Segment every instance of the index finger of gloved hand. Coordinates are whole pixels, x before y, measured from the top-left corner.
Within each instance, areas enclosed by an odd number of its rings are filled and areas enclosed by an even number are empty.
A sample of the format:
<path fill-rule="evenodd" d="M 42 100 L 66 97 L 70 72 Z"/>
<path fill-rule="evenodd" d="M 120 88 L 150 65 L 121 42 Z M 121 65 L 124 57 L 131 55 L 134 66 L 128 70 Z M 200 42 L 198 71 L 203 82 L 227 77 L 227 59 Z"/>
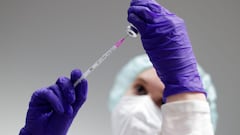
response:
<path fill-rule="evenodd" d="M 129 5 L 132 6 L 143 6 L 149 8 L 152 12 L 159 13 L 163 15 L 168 14 L 174 14 L 172 13 L 167 9 L 160 4 L 154 0 L 132 0 L 131 4 Z"/>
<path fill-rule="evenodd" d="M 145 5 L 149 3 L 159 4 L 155 1 L 157 0 L 131 0 L 131 5 L 136 5 L 140 4 Z"/>
<path fill-rule="evenodd" d="M 62 103 L 58 97 L 52 90 L 45 88 L 41 88 L 43 89 L 40 89 L 34 92 L 31 99 L 30 103 L 30 107 L 32 106 L 36 107 L 37 106 L 44 106 L 44 104 L 49 103 L 51 107 L 52 107 L 54 111 L 58 113 L 62 113 L 64 112 L 64 108 Z"/>
<path fill-rule="evenodd" d="M 82 73 L 80 69 L 74 69 L 73 71 L 72 69 L 71 76 L 71 80 L 73 84 L 82 76 Z"/>
<path fill-rule="evenodd" d="M 128 22 L 135 26 L 140 33 L 142 35 L 146 26 L 146 23 L 139 17 L 135 14 L 133 13 L 129 13 L 128 16 L 127 20 L 130 21 Z"/>
<path fill-rule="evenodd" d="M 68 104 L 70 104 L 74 103 L 76 99 L 75 95 L 75 91 L 73 85 L 73 84 L 70 79 L 69 79 L 66 77 L 59 77 L 56 83 L 57 84 L 59 88 L 62 93 L 64 100 L 66 100 Z"/>
<path fill-rule="evenodd" d="M 153 13 L 149 8 L 142 6 L 131 6 L 128 10 L 128 14 L 131 14 L 132 13 L 138 16 L 142 20 L 146 23 L 153 23 L 155 18 L 156 18 L 157 14 L 156 16 L 156 13 Z"/>

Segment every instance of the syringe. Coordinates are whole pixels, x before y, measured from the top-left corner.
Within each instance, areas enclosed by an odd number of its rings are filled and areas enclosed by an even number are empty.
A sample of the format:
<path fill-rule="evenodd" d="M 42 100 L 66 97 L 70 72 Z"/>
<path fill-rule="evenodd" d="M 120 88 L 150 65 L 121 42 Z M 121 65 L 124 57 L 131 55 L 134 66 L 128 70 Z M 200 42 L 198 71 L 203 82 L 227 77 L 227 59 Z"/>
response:
<path fill-rule="evenodd" d="M 103 63 L 103 61 L 105 61 L 107 57 L 108 57 L 118 48 L 122 45 L 126 38 L 127 39 L 129 37 L 135 37 L 133 38 L 137 37 L 138 32 L 136 28 L 134 26 L 130 25 L 129 25 L 126 32 L 127 32 L 126 36 L 125 36 L 118 41 L 109 49 L 99 58 L 98 59 L 93 65 L 88 68 L 78 80 L 74 83 L 74 87 L 75 87 L 85 78 L 96 69 L 99 65 Z"/>

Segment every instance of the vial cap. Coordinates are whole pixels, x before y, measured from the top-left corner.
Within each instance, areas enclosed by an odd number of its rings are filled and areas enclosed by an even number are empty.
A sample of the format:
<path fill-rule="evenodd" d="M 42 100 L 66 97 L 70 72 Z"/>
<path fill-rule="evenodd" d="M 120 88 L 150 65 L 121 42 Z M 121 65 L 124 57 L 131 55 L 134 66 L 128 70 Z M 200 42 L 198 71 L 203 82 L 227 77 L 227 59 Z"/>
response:
<path fill-rule="evenodd" d="M 127 34 L 131 37 L 136 38 L 138 34 L 138 31 L 134 26 L 130 25 L 128 26 L 127 27 Z"/>

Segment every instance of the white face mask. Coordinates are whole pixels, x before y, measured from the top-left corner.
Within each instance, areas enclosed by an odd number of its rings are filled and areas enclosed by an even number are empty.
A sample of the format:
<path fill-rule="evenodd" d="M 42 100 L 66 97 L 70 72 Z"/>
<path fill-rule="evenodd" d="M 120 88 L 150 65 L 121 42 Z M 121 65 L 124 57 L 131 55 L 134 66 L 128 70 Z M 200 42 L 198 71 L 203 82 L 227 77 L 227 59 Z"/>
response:
<path fill-rule="evenodd" d="M 160 135 L 161 128 L 162 122 L 162 117 L 161 112 L 159 107 L 155 105 L 150 96 L 146 95 L 142 96 L 123 96 L 119 103 L 113 111 L 112 114 L 112 122 L 113 134 L 116 135 Z"/>

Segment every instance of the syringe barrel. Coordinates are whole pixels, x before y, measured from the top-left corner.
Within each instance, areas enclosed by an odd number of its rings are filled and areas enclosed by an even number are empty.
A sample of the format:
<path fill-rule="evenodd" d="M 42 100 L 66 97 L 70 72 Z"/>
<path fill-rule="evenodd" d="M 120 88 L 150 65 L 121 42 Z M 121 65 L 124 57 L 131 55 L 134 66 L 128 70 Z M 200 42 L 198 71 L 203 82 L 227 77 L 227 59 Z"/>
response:
<path fill-rule="evenodd" d="M 74 83 L 74 87 L 75 87 L 84 79 L 93 71 L 104 61 L 105 61 L 106 58 L 112 54 L 114 50 L 115 50 L 119 47 L 121 46 L 125 39 L 126 38 L 129 36 L 132 37 L 137 37 L 138 33 L 138 31 L 133 25 L 129 25 L 127 28 L 127 36 L 125 36 L 125 37 L 121 39 L 117 42 L 100 57 L 92 66 L 87 69 L 87 71 L 85 71 L 81 77 Z"/>
<path fill-rule="evenodd" d="M 99 58 L 93 65 L 88 68 L 78 80 L 74 83 L 74 87 L 75 87 L 85 78 L 92 72 L 100 65 L 102 65 L 100 64 L 104 62 L 102 61 L 105 61 L 107 57 L 111 55 L 113 52 L 113 51 L 117 49 L 117 48 L 115 45 L 113 46 Z"/>

